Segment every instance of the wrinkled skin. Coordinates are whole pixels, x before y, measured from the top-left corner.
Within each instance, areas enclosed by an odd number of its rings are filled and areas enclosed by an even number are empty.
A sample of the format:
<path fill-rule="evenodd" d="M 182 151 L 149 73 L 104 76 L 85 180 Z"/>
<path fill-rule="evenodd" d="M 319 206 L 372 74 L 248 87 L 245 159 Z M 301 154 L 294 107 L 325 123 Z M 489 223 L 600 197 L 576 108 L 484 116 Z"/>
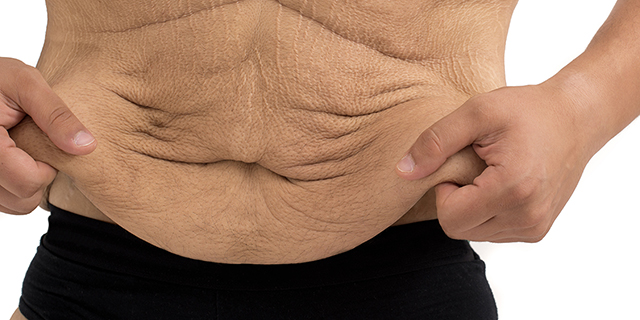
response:
<path fill-rule="evenodd" d="M 381 1 L 346 2 L 242 1 L 219 4 L 112 1 L 107 6 L 94 2 L 48 1 L 49 21 L 44 51 L 38 66 L 47 82 L 99 141 L 99 148 L 85 157 L 72 156 L 56 149 L 33 123 L 26 120 L 11 133 L 20 148 L 60 171 L 51 188 L 49 201 L 56 206 L 94 218 L 117 223 L 140 238 L 184 257 L 228 263 L 291 263 L 315 260 L 351 249 L 393 225 L 436 218 L 432 187 L 443 181 L 468 185 L 486 166 L 469 148 L 455 155 L 432 176 L 418 181 L 406 181 L 397 176 L 393 166 L 424 130 L 472 96 L 504 85 L 503 49 L 514 1 L 403 1 L 402 5 Z"/>

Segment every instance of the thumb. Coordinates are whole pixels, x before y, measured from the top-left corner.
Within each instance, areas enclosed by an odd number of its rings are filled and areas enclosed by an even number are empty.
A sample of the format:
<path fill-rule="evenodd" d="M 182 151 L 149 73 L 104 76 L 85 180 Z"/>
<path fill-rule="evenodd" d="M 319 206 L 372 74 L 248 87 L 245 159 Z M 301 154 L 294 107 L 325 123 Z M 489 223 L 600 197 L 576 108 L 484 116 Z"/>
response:
<path fill-rule="evenodd" d="M 423 178 L 435 172 L 448 158 L 469 145 L 473 144 L 476 139 L 483 135 L 481 124 L 482 120 L 479 119 L 479 112 L 472 103 L 467 102 L 450 114 L 438 121 L 422 133 L 404 157 L 398 163 L 396 167 L 396 171 L 399 176 L 408 180 L 415 180 Z"/>
<path fill-rule="evenodd" d="M 39 72 L 35 71 L 31 75 L 21 77 L 18 81 L 14 100 L 24 112 L 30 116 L 41 130 L 45 133 L 57 147 L 66 152 L 75 155 L 85 155 L 90 153 L 96 148 L 96 140 L 90 132 L 71 111 L 62 100 L 61 98 L 56 95 L 46 82 Z"/>

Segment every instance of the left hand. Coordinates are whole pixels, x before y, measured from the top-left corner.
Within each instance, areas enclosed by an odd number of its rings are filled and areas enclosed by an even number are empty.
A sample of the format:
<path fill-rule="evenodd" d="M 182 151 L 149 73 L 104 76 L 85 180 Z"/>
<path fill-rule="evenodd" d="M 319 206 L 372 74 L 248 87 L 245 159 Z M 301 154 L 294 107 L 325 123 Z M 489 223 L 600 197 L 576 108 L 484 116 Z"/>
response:
<path fill-rule="evenodd" d="M 445 232 L 453 238 L 477 241 L 508 242 L 538 242 L 544 237 L 572 194 L 588 161 L 595 152 L 589 145 L 591 131 L 583 120 L 588 116 L 579 111 L 578 104 L 556 87 L 545 84 L 533 86 L 503 88 L 473 97 L 459 108 L 424 131 L 395 170 L 403 178 L 410 180 L 420 179 L 433 173 L 449 157 L 470 144 L 488 166 L 481 175 L 477 177 L 471 185 L 459 186 L 452 183 L 444 183 L 436 186 L 436 198 L 438 218 Z"/>

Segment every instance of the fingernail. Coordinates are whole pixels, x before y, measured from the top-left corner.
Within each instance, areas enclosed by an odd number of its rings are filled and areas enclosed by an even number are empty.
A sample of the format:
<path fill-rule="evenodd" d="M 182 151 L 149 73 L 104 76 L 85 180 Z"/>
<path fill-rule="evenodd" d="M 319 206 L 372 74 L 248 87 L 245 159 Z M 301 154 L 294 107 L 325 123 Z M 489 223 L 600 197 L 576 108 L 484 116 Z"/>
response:
<path fill-rule="evenodd" d="M 415 162 L 411 154 L 407 154 L 399 161 L 397 165 L 397 169 L 401 172 L 407 173 L 408 172 L 413 172 L 413 171 L 415 167 Z"/>
<path fill-rule="evenodd" d="M 75 136 L 73 140 L 76 146 L 82 147 L 87 146 L 91 144 L 95 141 L 95 138 L 89 133 L 85 131 L 79 131 Z"/>

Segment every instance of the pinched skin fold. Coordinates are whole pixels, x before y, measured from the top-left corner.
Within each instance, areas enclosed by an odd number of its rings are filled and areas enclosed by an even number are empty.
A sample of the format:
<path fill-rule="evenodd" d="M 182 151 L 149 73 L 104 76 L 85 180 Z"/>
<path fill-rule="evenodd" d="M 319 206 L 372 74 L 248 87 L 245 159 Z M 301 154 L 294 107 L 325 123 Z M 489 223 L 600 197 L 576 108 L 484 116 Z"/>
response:
<path fill-rule="evenodd" d="M 423 130 L 473 96 L 505 84 L 502 60 L 508 20 L 515 3 L 500 1 L 292 1 L 248 0 L 216 3 L 193 1 L 112 1 L 107 5 L 97 1 L 48 0 L 49 23 L 45 45 L 38 67 L 54 89 L 98 139 L 100 147 L 88 156 L 74 157 L 57 150 L 29 119 L 11 132 L 19 146 L 61 171 L 51 189 L 50 202 L 67 210 L 116 223 L 149 243 L 185 257 L 225 263 L 295 263 L 321 259 L 353 248 L 392 225 L 436 218 L 431 188 L 442 181 L 470 184 L 485 166 L 470 148 L 452 157 L 437 173 L 420 181 L 406 182 L 395 175 L 394 166 Z"/>

